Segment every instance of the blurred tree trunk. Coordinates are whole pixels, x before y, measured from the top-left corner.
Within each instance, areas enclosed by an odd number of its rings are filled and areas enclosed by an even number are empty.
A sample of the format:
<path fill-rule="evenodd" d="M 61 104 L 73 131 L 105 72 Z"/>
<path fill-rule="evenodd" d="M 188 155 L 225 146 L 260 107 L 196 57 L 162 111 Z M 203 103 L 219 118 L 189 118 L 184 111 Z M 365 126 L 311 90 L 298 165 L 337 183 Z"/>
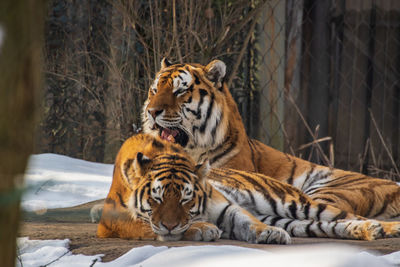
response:
<path fill-rule="evenodd" d="M 16 238 L 20 216 L 19 207 L 21 192 L 21 184 L 27 160 L 33 148 L 34 112 L 36 96 L 41 84 L 41 49 L 42 42 L 44 1 L 26 0 L 28 1 L 0 0 L 0 7 L 0 137 L 0 260 L 1 266 L 14 266 L 16 253 Z"/>
<path fill-rule="evenodd" d="M 104 99 L 105 103 L 105 120 L 106 130 L 104 134 L 105 142 L 103 162 L 114 162 L 117 153 L 121 145 L 121 126 L 123 110 L 122 109 L 122 96 L 123 86 L 122 81 L 123 79 L 121 70 L 124 63 L 124 57 L 122 52 L 123 46 L 123 33 L 124 27 L 123 19 L 115 6 L 112 10 L 111 23 L 110 46 L 110 66 L 107 73 L 110 86 L 108 88 L 107 97 Z"/>

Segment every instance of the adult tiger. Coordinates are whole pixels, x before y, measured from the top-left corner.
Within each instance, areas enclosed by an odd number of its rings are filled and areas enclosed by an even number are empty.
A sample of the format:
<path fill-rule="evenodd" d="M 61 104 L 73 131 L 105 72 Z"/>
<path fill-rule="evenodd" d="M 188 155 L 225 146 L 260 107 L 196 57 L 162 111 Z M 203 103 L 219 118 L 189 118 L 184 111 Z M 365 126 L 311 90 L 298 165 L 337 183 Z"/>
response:
<path fill-rule="evenodd" d="M 248 138 L 235 102 L 223 80 L 226 70 L 225 64 L 221 61 L 215 60 L 205 66 L 198 64 L 178 64 L 172 65 L 164 58 L 160 70 L 149 90 L 143 109 L 142 117 L 144 132 L 149 133 L 179 144 L 193 157 L 196 162 L 201 162 L 208 158 L 212 167 L 224 167 L 261 173 L 292 185 L 299 189 L 314 199 L 326 204 L 331 204 L 345 211 L 366 217 L 383 219 L 400 216 L 400 188 L 396 183 L 386 180 L 373 178 L 357 173 L 324 167 L 281 152 L 252 139 Z"/>
<path fill-rule="evenodd" d="M 118 153 L 115 165 L 112 184 L 104 206 L 103 212 L 98 228 L 97 237 L 116 237 L 140 239 L 178 240 L 211 241 L 220 237 L 240 240 L 255 243 L 275 243 L 286 244 L 290 242 L 290 237 L 286 230 L 293 236 L 308 236 L 342 238 L 369 240 L 386 237 L 400 236 L 400 222 L 382 222 L 366 219 L 340 210 L 334 207 L 314 201 L 296 188 L 260 174 L 227 169 L 209 170 L 208 162 L 198 166 L 180 146 L 148 135 L 141 134 L 132 137 L 125 142 Z"/>

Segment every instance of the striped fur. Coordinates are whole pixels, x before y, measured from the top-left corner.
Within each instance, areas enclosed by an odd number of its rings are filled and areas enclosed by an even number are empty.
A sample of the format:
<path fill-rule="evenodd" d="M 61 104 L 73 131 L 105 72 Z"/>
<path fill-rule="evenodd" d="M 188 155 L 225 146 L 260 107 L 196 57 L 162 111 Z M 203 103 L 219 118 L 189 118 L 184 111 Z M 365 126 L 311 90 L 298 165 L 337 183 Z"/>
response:
<path fill-rule="evenodd" d="M 164 60 L 160 71 L 151 87 L 143 109 L 142 119 L 145 132 L 180 144 L 193 158 L 197 162 L 202 162 L 208 158 L 211 166 L 215 168 L 222 167 L 261 173 L 294 186 L 315 200 L 325 204 L 329 204 L 349 213 L 353 213 L 364 217 L 381 219 L 392 218 L 400 216 L 400 187 L 394 182 L 370 177 L 357 173 L 324 167 L 286 154 L 247 137 L 237 106 L 223 81 L 226 65 L 221 61 L 215 60 L 205 66 L 197 64 L 184 64 L 170 65 Z"/>
<path fill-rule="evenodd" d="M 314 200 L 294 187 L 260 174 L 229 169 L 209 169 L 208 162 L 198 166 L 178 145 L 147 135 L 142 134 L 129 138 L 123 145 L 116 159 L 112 185 L 105 203 L 97 234 L 100 237 L 117 237 L 142 239 L 211 241 L 221 237 L 255 243 L 273 243 L 286 244 L 290 242 L 289 234 L 293 236 L 310 236 L 370 240 L 386 237 L 394 237 L 400 235 L 400 222 L 383 222 L 367 219 Z"/>
<path fill-rule="evenodd" d="M 226 197 L 230 202 L 240 206 L 250 212 L 258 219 L 266 224 L 273 226 L 277 226 L 286 230 L 291 236 L 302 237 L 323 237 L 351 239 L 371 240 L 386 237 L 395 237 L 400 236 L 400 222 L 387 222 L 374 220 L 365 218 L 313 199 L 296 188 L 287 184 L 258 173 L 247 172 L 230 169 L 212 169 L 208 176 L 208 181 Z"/>

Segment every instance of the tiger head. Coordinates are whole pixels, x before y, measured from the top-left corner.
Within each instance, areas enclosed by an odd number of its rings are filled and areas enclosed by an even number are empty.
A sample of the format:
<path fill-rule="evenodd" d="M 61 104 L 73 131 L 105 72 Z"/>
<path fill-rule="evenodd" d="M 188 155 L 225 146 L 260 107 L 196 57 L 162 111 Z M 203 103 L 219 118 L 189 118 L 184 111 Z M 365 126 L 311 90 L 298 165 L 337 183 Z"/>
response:
<path fill-rule="evenodd" d="M 157 73 L 154 81 L 150 87 L 147 100 L 146 100 L 143 108 L 142 117 L 144 132 L 160 137 L 168 141 L 176 143 L 184 147 L 186 151 L 190 151 L 190 155 L 199 163 L 199 155 L 221 144 L 224 140 L 228 123 L 228 118 L 223 111 L 227 109 L 225 98 L 228 90 L 223 82 L 226 70 L 225 64 L 219 60 L 214 60 L 205 66 L 198 64 L 178 64 L 172 65 L 164 58 L 161 63 L 161 70 Z"/>
<path fill-rule="evenodd" d="M 131 189 L 133 193 L 128 205 L 135 218 L 139 218 L 149 223 L 154 233 L 158 235 L 158 239 L 164 241 L 180 240 L 193 221 L 205 219 L 205 196 L 204 189 L 205 177 L 208 171 L 208 162 L 201 165 L 196 165 L 188 155 L 178 146 L 174 144 L 166 144 L 167 142 L 159 140 L 160 144 L 164 145 L 164 151 L 156 154 L 147 156 L 140 152 L 138 152 L 135 159 L 127 159 L 121 165 L 121 170 L 122 178 Z"/>

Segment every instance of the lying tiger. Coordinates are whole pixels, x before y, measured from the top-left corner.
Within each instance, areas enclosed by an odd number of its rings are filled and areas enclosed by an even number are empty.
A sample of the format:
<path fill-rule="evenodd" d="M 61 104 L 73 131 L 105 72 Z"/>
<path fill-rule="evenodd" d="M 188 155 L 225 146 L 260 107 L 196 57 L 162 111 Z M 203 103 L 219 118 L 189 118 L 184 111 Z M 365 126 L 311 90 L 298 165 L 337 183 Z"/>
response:
<path fill-rule="evenodd" d="M 210 170 L 208 161 L 198 166 L 179 145 L 145 134 L 139 134 L 128 139 L 122 146 L 116 158 L 112 184 L 106 200 L 97 232 L 97 237 L 115 237 L 141 239 L 210 241 L 221 238 L 234 239 L 254 243 L 270 243 L 285 244 L 290 243 L 290 236 L 305 237 L 323 237 L 370 240 L 386 237 L 395 237 L 400 235 L 400 222 L 383 222 L 366 219 L 328 205 L 315 201 L 294 187 L 260 174 L 228 169 L 220 169 Z"/>
<path fill-rule="evenodd" d="M 172 65 L 164 58 L 160 70 L 149 90 L 147 99 L 144 104 L 142 116 L 143 126 L 145 132 L 180 145 L 191 155 L 196 162 L 203 162 L 207 157 L 212 168 L 222 167 L 261 173 L 294 186 L 315 200 L 321 203 L 332 205 L 344 211 L 366 217 L 384 219 L 400 216 L 400 187 L 395 183 L 387 180 L 372 178 L 358 173 L 329 168 L 315 164 L 281 152 L 252 139 L 247 136 L 236 104 L 226 85 L 222 82 L 226 71 L 226 65 L 221 61 L 215 60 L 205 66 L 198 64 L 180 64 Z"/>

